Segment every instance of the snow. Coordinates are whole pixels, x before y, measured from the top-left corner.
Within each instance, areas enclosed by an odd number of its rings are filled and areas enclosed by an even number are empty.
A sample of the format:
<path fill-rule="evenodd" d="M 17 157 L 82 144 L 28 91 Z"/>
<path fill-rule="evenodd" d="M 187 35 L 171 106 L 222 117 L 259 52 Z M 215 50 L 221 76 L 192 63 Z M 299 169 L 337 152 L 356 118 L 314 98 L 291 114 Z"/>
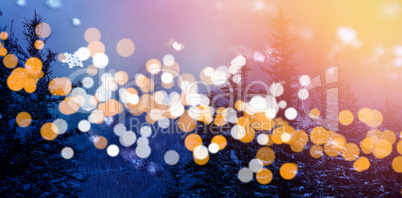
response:
<path fill-rule="evenodd" d="M 83 65 L 82 61 L 79 57 L 76 51 L 74 54 L 66 53 L 68 52 L 64 53 L 65 59 L 62 60 L 63 63 L 67 63 L 69 67 L 70 68 L 79 67 L 83 67 Z"/>
<path fill-rule="evenodd" d="M 47 0 L 46 3 L 46 5 L 53 9 L 58 9 L 62 7 L 62 5 L 61 0 Z"/>
<path fill-rule="evenodd" d="M 24 0 L 17 0 L 16 4 L 21 7 L 24 7 L 26 5 L 26 1 Z"/>
<path fill-rule="evenodd" d="M 75 26 L 77 26 L 81 25 L 81 21 L 77 18 L 73 18 L 72 20 L 72 24 Z"/>

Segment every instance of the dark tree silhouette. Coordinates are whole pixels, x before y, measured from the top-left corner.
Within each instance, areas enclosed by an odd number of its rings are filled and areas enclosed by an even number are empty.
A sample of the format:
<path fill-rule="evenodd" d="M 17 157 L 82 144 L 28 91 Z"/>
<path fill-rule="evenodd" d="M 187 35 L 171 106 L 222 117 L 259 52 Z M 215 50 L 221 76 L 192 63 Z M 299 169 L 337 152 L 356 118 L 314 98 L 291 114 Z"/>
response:
<path fill-rule="evenodd" d="M 249 74 L 252 70 L 248 64 L 248 60 L 245 65 L 241 67 L 237 74 L 238 75 L 240 75 L 240 82 L 237 82 L 239 83 L 233 81 L 233 76 L 234 78 L 235 74 L 230 74 L 226 84 L 220 88 L 228 97 L 227 98 L 229 102 L 230 103 L 225 106 L 228 107 L 234 108 L 234 103 L 239 100 L 248 100 L 245 93 L 248 86 L 249 82 L 248 78 Z M 213 93 L 211 94 L 215 94 L 217 93 Z"/>
<path fill-rule="evenodd" d="M 388 97 L 387 96 L 383 110 L 383 114 L 384 120 L 383 124 L 385 128 L 391 130 L 396 131 L 400 130 L 399 118 L 399 113 L 401 109 L 401 107 L 391 102 L 390 101 Z"/>
<path fill-rule="evenodd" d="M 278 16 L 274 17 L 272 21 L 272 29 L 273 31 L 270 36 L 269 39 L 271 43 L 271 47 L 267 52 L 270 58 L 271 66 L 270 64 L 268 68 L 264 67 L 261 68 L 262 70 L 267 72 L 270 76 L 272 81 L 276 82 L 292 80 L 293 76 L 291 75 L 296 73 L 296 69 L 293 62 L 293 56 L 296 51 L 296 44 L 295 46 L 296 37 L 289 32 L 288 28 L 292 21 L 292 19 L 287 17 L 283 11 L 280 11 Z"/>
<path fill-rule="evenodd" d="M 68 130 L 66 134 L 60 135 L 54 141 L 47 141 L 42 138 L 40 134 L 40 130 L 43 124 L 54 121 L 56 117 L 53 113 L 57 102 L 61 101 L 62 97 L 56 97 L 51 94 L 48 89 L 48 85 L 51 79 L 51 66 L 55 59 L 56 53 L 49 49 L 37 50 L 34 46 L 35 41 L 40 39 L 35 32 L 35 27 L 45 20 L 35 12 L 33 19 L 27 19 L 23 24 L 24 30 L 23 35 L 26 42 L 27 50 L 23 50 L 18 40 L 12 31 L 12 24 L 9 32 L 9 38 L 2 42 L 2 46 L 6 48 L 9 54 L 15 54 L 18 58 L 18 63 L 17 67 L 23 67 L 26 60 L 31 57 L 36 57 L 40 59 L 43 65 L 42 69 L 44 76 L 38 81 L 36 90 L 30 94 L 23 90 L 17 92 L 10 90 L 7 84 L 7 79 L 13 69 L 6 68 L 3 62 L 3 57 L 0 58 L 0 86 L 2 93 L 0 108 L 1 115 L 0 126 L 2 130 L 0 152 L 1 173 L 0 178 L 0 194 L 5 197 L 77 197 L 78 193 L 81 189 L 81 182 L 85 180 L 85 175 L 76 171 L 80 163 L 82 157 L 82 153 L 70 139 L 79 132 L 76 130 Z M 23 111 L 28 112 L 32 118 L 32 123 L 26 128 L 19 127 L 16 123 L 16 117 L 18 113 Z M 75 153 L 73 158 L 69 160 L 63 159 L 60 152 L 65 146 L 69 146 L 73 148 Z M 43 40 L 45 44 L 49 37 Z M 6 31 L 7 27 L 2 30 Z"/>
<path fill-rule="evenodd" d="M 167 187 L 163 195 L 171 197 L 193 197 L 199 195 L 203 197 L 248 197 L 246 196 L 262 197 L 279 192 L 273 190 L 272 186 L 267 186 L 261 185 L 254 180 L 248 183 L 242 183 L 238 178 L 237 172 L 243 167 L 247 167 L 250 160 L 255 158 L 256 152 L 260 146 L 253 143 L 246 144 L 238 140 L 233 139 L 230 134 L 230 128 L 234 125 L 230 123 L 220 128 L 212 122 L 208 124 L 197 122 L 198 131 L 205 131 L 202 129 L 215 129 L 219 128 L 220 132 L 208 130 L 199 134 L 205 142 L 210 142 L 213 137 L 218 134 L 226 137 L 227 145 L 225 149 L 221 150 L 216 154 L 211 154 L 208 163 L 202 166 L 198 165 L 191 159 L 183 162 L 172 167 L 167 167 L 168 171 L 166 182 Z M 221 87 L 217 90 L 213 90 L 209 94 L 211 100 L 223 92 L 225 95 L 222 99 L 221 103 L 215 105 L 234 108 L 231 104 L 239 100 L 249 100 L 249 98 L 245 98 L 245 92 L 249 83 L 248 78 L 251 70 L 248 64 L 244 65 L 238 72 L 241 80 L 237 83 L 232 80 L 233 75 L 229 76 L 227 84 Z M 243 113 L 239 111 L 237 115 L 242 117 Z M 271 189 L 268 193 L 267 189 Z"/>
<path fill-rule="evenodd" d="M 270 48 L 267 52 L 269 56 L 270 63 L 266 66 L 261 67 L 261 70 L 267 73 L 272 84 L 274 82 L 282 84 L 285 90 L 284 94 L 277 98 L 278 101 L 284 99 L 290 106 L 295 107 L 300 106 L 300 101 L 297 96 L 297 91 L 292 85 L 298 82 L 298 72 L 295 64 L 293 61 L 293 57 L 297 50 L 295 42 L 296 42 L 296 36 L 289 32 L 289 27 L 293 19 L 287 17 L 283 11 L 280 11 L 278 15 L 272 19 L 272 32 L 269 37 L 270 43 Z M 277 116 L 284 117 L 280 112 Z"/>

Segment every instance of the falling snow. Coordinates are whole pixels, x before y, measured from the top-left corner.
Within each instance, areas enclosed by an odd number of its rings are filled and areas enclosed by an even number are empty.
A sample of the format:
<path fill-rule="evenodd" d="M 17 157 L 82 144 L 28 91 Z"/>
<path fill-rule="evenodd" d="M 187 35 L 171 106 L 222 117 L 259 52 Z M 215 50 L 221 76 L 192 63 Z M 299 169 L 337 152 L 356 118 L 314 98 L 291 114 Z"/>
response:
<path fill-rule="evenodd" d="M 74 54 L 66 53 L 68 52 L 64 53 L 65 59 L 62 60 L 63 63 L 67 63 L 69 67 L 69 68 L 78 67 L 83 67 L 83 65 L 82 61 L 78 56 L 76 52 Z"/>
<path fill-rule="evenodd" d="M 58 9 L 62 7 L 62 5 L 61 0 L 47 0 L 46 3 L 46 5 L 53 9 Z"/>

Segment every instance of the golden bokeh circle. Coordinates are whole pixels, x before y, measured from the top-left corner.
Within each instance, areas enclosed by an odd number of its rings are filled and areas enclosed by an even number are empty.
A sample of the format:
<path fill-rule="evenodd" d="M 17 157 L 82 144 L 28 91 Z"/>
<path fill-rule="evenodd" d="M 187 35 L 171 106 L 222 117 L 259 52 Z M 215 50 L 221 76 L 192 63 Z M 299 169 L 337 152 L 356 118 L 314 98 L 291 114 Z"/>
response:
<path fill-rule="evenodd" d="M 314 158 L 318 159 L 318 158 L 322 157 L 324 152 L 322 146 L 318 145 L 313 145 L 310 149 L 309 151 L 311 156 Z"/>
<path fill-rule="evenodd" d="M 383 116 L 381 112 L 377 110 L 372 110 L 373 116 L 373 118 L 367 123 L 366 123 L 369 127 L 373 128 L 377 128 L 378 127 L 382 124 L 383 120 Z"/>
<path fill-rule="evenodd" d="M 257 151 L 256 158 L 262 161 L 264 165 L 268 165 L 272 164 L 275 159 L 275 154 L 272 148 L 268 147 L 262 147 Z"/>
<path fill-rule="evenodd" d="M 36 84 L 38 80 L 39 79 L 30 78 L 26 78 L 25 80 L 24 89 L 27 93 L 31 93 L 35 92 L 36 88 Z"/>
<path fill-rule="evenodd" d="M 353 161 L 357 159 L 359 157 L 360 153 L 359 147 L 356 144 L 352 143 L 347 143 L 342 151 L 342 154 L 345 160 L 349 161 Z"/>
<path fill-rule="evenodd" d="M 226 146 L 227 145 L 227 141 L 225 137 L 221 135 L 217 135 L 213 137 L 211 141 L 211 143 L 215 143 L 218 144 L 219 148 L 219 150 L 223 150 Z"/>
<path fill-rule="evenodd" d="M 8 77 L 7 80 L 7 84 L 9 88 L 13 91 L 19 91 L 24 88 L 26 82 L 25 82 L 27 78 L 27 73 L 26 69 L 19 67 L 17 69 L 16 67 Z"/>
<path fill-rule="evenodd" d="M 335 148 L 336 146 L 334 144 L 330 143 L 326 143 L 324 146 L 324 152 L 330 157 L 335 157 L 339 156 L 339 155 L 341 152 L 341 150 Z"/>
<path fill-rule="evenodd" d="M 395 133 L 391 130 L 387 130 L 383 132 L 382 135 L 382 139 L 387 139 L 392 145 L 396 142 L 396 138 L 397 138 Z"/>
<path fill-rule="evenodd" d="M 402 156 L 398 156 L 394 158 L 392 162 L 392 167 L 394 171 L 398 173 L 402 173 Z"/>
<path fill-rule="evenodd" d="M 398 153 L 402 155 L 402 140 L 400 140 L 397 144 L 397 149 Z"/>
<path fill-rule="evenodd" d="M 4 47 L 0 47 L 0 56 L 4 56 L 7 55 L 8 52 L 6 48 Z"/>
<path fill-rule="evenodd" d="M 284 163 L 280 168 L 280 173 L 281 177 L 287 180 L 291 180 L 292 179 L 296 176 L 298 171 L 298 167 L 297 164 L 293 163 Z"/>
<path fill-rule="evenodd" d="M 360 142 L 360 147 L 363 153 L 368 154 L 370 154 L 374 148 L 375 142 L 376 142 L 374 138 L 372 137 L 367 137 Z"/>
<path fill-rule="evenodd" d="M 373 114 L 372 110 L 371 110 L 368 108 L 362 108 L 358 113 L 358 118 L 361 122 L 366 123 L 370 122 L 373 118 Z"/>
<path fill-rule="evenodd" d="M 17 56 L 16 56 L 13 54 L 8 54 L 3 58 L 3 62 L 4 66 L 10 69 L 16 67 L 18 63 L 18 60 Z"/>
<path fill-rule="evenodd" d="M 201 159 L 198 159 L 193 155 L 194 162 L 198 165 L 202 166 L 203 165 L 207 164 L 209 160 L 209 154 L 205 159 L 199 160 Z"/>
<path fill-rule="evenodd" d="M 202 138 L 197 134 L 194 133 L 189 135 L 185 138 L 185 146 L 189 151 L 193 151 L 195 147 L 196 147 L 200 145 L 202 145 Z"/>
<path fill-rule="evenodd" d="M 188 110 L 186 110 L 180 117 L 177 122 L 179 129 L 184 132 L 190 132 L 194 130 L 196 126 L 196 121 L 188 115 Z"/>
<path fill-rule="evenodd" d="M 271 171 L 268 169 L 264 168 L 260 170 L 256 173 L 256 178 L 259 183 L 263 185 L 269 184 L 272 181 L 273 175 Z"/>
<path fill-rule="evenodd" d="M 376 142 L 374 146 L 373 153 L 374 156 L 379 159 L 382 159 L 388 156 L 392 151 L 392 145 L 389 141 L 385 139 L 381 139 Z"/>
<path fill-rule="evenodd" d="M 40 23 L 35 27 L 35 32 L 37 36 L 41 38 L 45 38 L 49 36 L 50 36 L 51 32 L 51 28 L 50 25 L 44 22 Z"/>
<path fill-rule="evenodd" d="M 94 144 L 97 149 L 101 150 L 105 148 L 106 148 L 106 147 L 108 144 L 108 142 L 106 138 L 102 136 L 98 136 L 94 138 Z"/>
<path fill-rule="evenodd" d="M 26 127 L 30 125 L 32 121 L 31 115 L 29 113 L 25 112 L 20 112 L 16 117 L 16 122 L 18 126 L 22 127 Z"/>
<path fill-rule="evenodd" d="M 298 153 L 302 152 L 304 149 L 308 141 L 308 136 L 306 132 L 302 130 L 296 130 L 293 135 L 293 139 L 294 139 L 290 145 L 292 151 Z"/>
<path fill-rule="evenodd" d="M 313 143 L 317 145 L 321 145 L 327 142 L 328 138 L 329 135 L 327 130 L 325 128 L 321 127 L 314 127 L 310 133 L 310 138 Z"/>
<path fill-rule="evenodd" d="M 58 135 L 58 131 L 53 131 L 58 129 L 59 128 L 52 123 L 45 123 L 41 128 L 40 132 L 42 137 L 43 138 L 48 141 L 54 140 Z"/>
<path fill-rule="evenodd" d="M 353 167 L 355 171 L 360 172 L 367 170 L 370 166 L 370 161 L 367 159 L 368 158 L 363 156 L 361 157 L 354 162 Z"/>
<path fill-rule="evenodd" d="M 339 113 L 339 121 L 341 124 L 346 126 L 351 124 L 353 122 L 354 118 L 354 117 L 351 111 L 347 110 L 344 110 Z"/>
<path fill-rule="evenodd" d="M 59 110 L 62 114 L 66 115 L 70 115 L 76 113 L 79 109 L 80 108 L 79 104 L 76 103 L 73 97 L 66 97 L 63 101 L 59 103 Z"/>
<path fill-rule="evenodd" d="M 72 88 L 72 84 L 70 80 L 66 77 L 62 77 L 64 78 L 55 78 L 50 81 L 48 87 L 49 91 L 54 95 L 59 96 L 63 96 L 67 95 L 71 92 Z"/>
<path fill-rule="evenodd" d="M 0 33 L 0 38 L 1 40 L 5 40 L 8 39 L 8 35 L 9 36 L 7 32 L 4 31 Z"/>
<path fill-rule="evenodd" d="M 315 119 L 319 118 L 320 116 L 320 111 L 316 108 L 312 109 L 311 109 L 309 114 L 310 118 Z"/>
<path fill-rule="evenodd" d="M 25 63 L 25 68 L 28 73 L 28 75 L 32 78 L 39 78 L 41 74 L 42 70 L 42 63 L 40 59 L 35 57 L 30 57 Z"/>
<path fill-rule="evenodd" d="M 240 100 L 239 100 L 235 102 L 235 109 L 239 111 L 243 111 L 245 109 L 245 105 L 244 101 Z"/>
<path fill-rule="evenodd" d="M 38 50 L 39 50 L 43 49 L 45 45 L 43 41 L 41 40 L 36 40 L 34 44 L 34 47 Z"/>

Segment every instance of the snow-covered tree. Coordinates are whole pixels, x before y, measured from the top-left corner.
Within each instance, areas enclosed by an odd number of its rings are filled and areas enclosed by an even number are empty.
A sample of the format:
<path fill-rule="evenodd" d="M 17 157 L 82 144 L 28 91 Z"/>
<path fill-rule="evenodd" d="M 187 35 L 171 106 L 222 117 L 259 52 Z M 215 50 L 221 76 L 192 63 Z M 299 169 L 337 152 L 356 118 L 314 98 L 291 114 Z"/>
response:
<path fill-rule="evenodd" d="M 43 65 L 42 70 L 44 74 L 42 78 L 37 82 L 36 90 L 32 93 L 28 93 L 23 90 L 15 92 L 10 89 L 7 84 L 7 79 L 13 70 L 6 67 L 3 62 L 4 57 L 0 57 L 0 87 L 2 91 L 2 95 L 0 105 L 1 113 L 0 126 L 2 133 L 0 140 L 0 160 L 1 164 L 0 175 L 0 194 L 5 197 L 76 197 L 81 189 L 81 183 L 85 180 L 85 175 L 76 171 L 82 158 L 82 154 L 75 144 L 69 140 L 78 133 L 76 130 L 70 130 L 53 141 L 49 141 L 45 140 L 41 137 L 40 130 L 43 124 L 54 121 L 57 117 L 53 113 L 57 102 L 63 98 L 52 96 L 48 89 L 48 85 L 51 79 L 51 66 L 55 59 L 56 53 L 49 49 L 45 49 L 39 50 L 34 47 L 35 41 L 40 40 L 46 43 L 48 39 L 40 39 L 35 32 L 36 26 L 45 20 L 35 12 L 33 19 L 27 20 L 23 24 L 24 29 L 23 33 L 26 47 L 25 51 L 12 31 L 12 27 L 8 30 L 6 26 L 3 30 L 9 32 L 9 37 L 1 43 L 3 47 L 7 49 L 8 54 L 14 54 L 18 59 L 18 65 L 15 67 L 25 67 L 25 62 L 28 58 L 33 57 L 39 58 Z M 32 118 L 32 122 L 28 127 L 22 128 L 16 124 L 16 117 L 18 113 L 23 111 L 28 112 Z M 75 153 L 74 157 L 69 160 L 64 159 L 60 153 L 62 149 L 67 146 L 72 147 Z"/>

